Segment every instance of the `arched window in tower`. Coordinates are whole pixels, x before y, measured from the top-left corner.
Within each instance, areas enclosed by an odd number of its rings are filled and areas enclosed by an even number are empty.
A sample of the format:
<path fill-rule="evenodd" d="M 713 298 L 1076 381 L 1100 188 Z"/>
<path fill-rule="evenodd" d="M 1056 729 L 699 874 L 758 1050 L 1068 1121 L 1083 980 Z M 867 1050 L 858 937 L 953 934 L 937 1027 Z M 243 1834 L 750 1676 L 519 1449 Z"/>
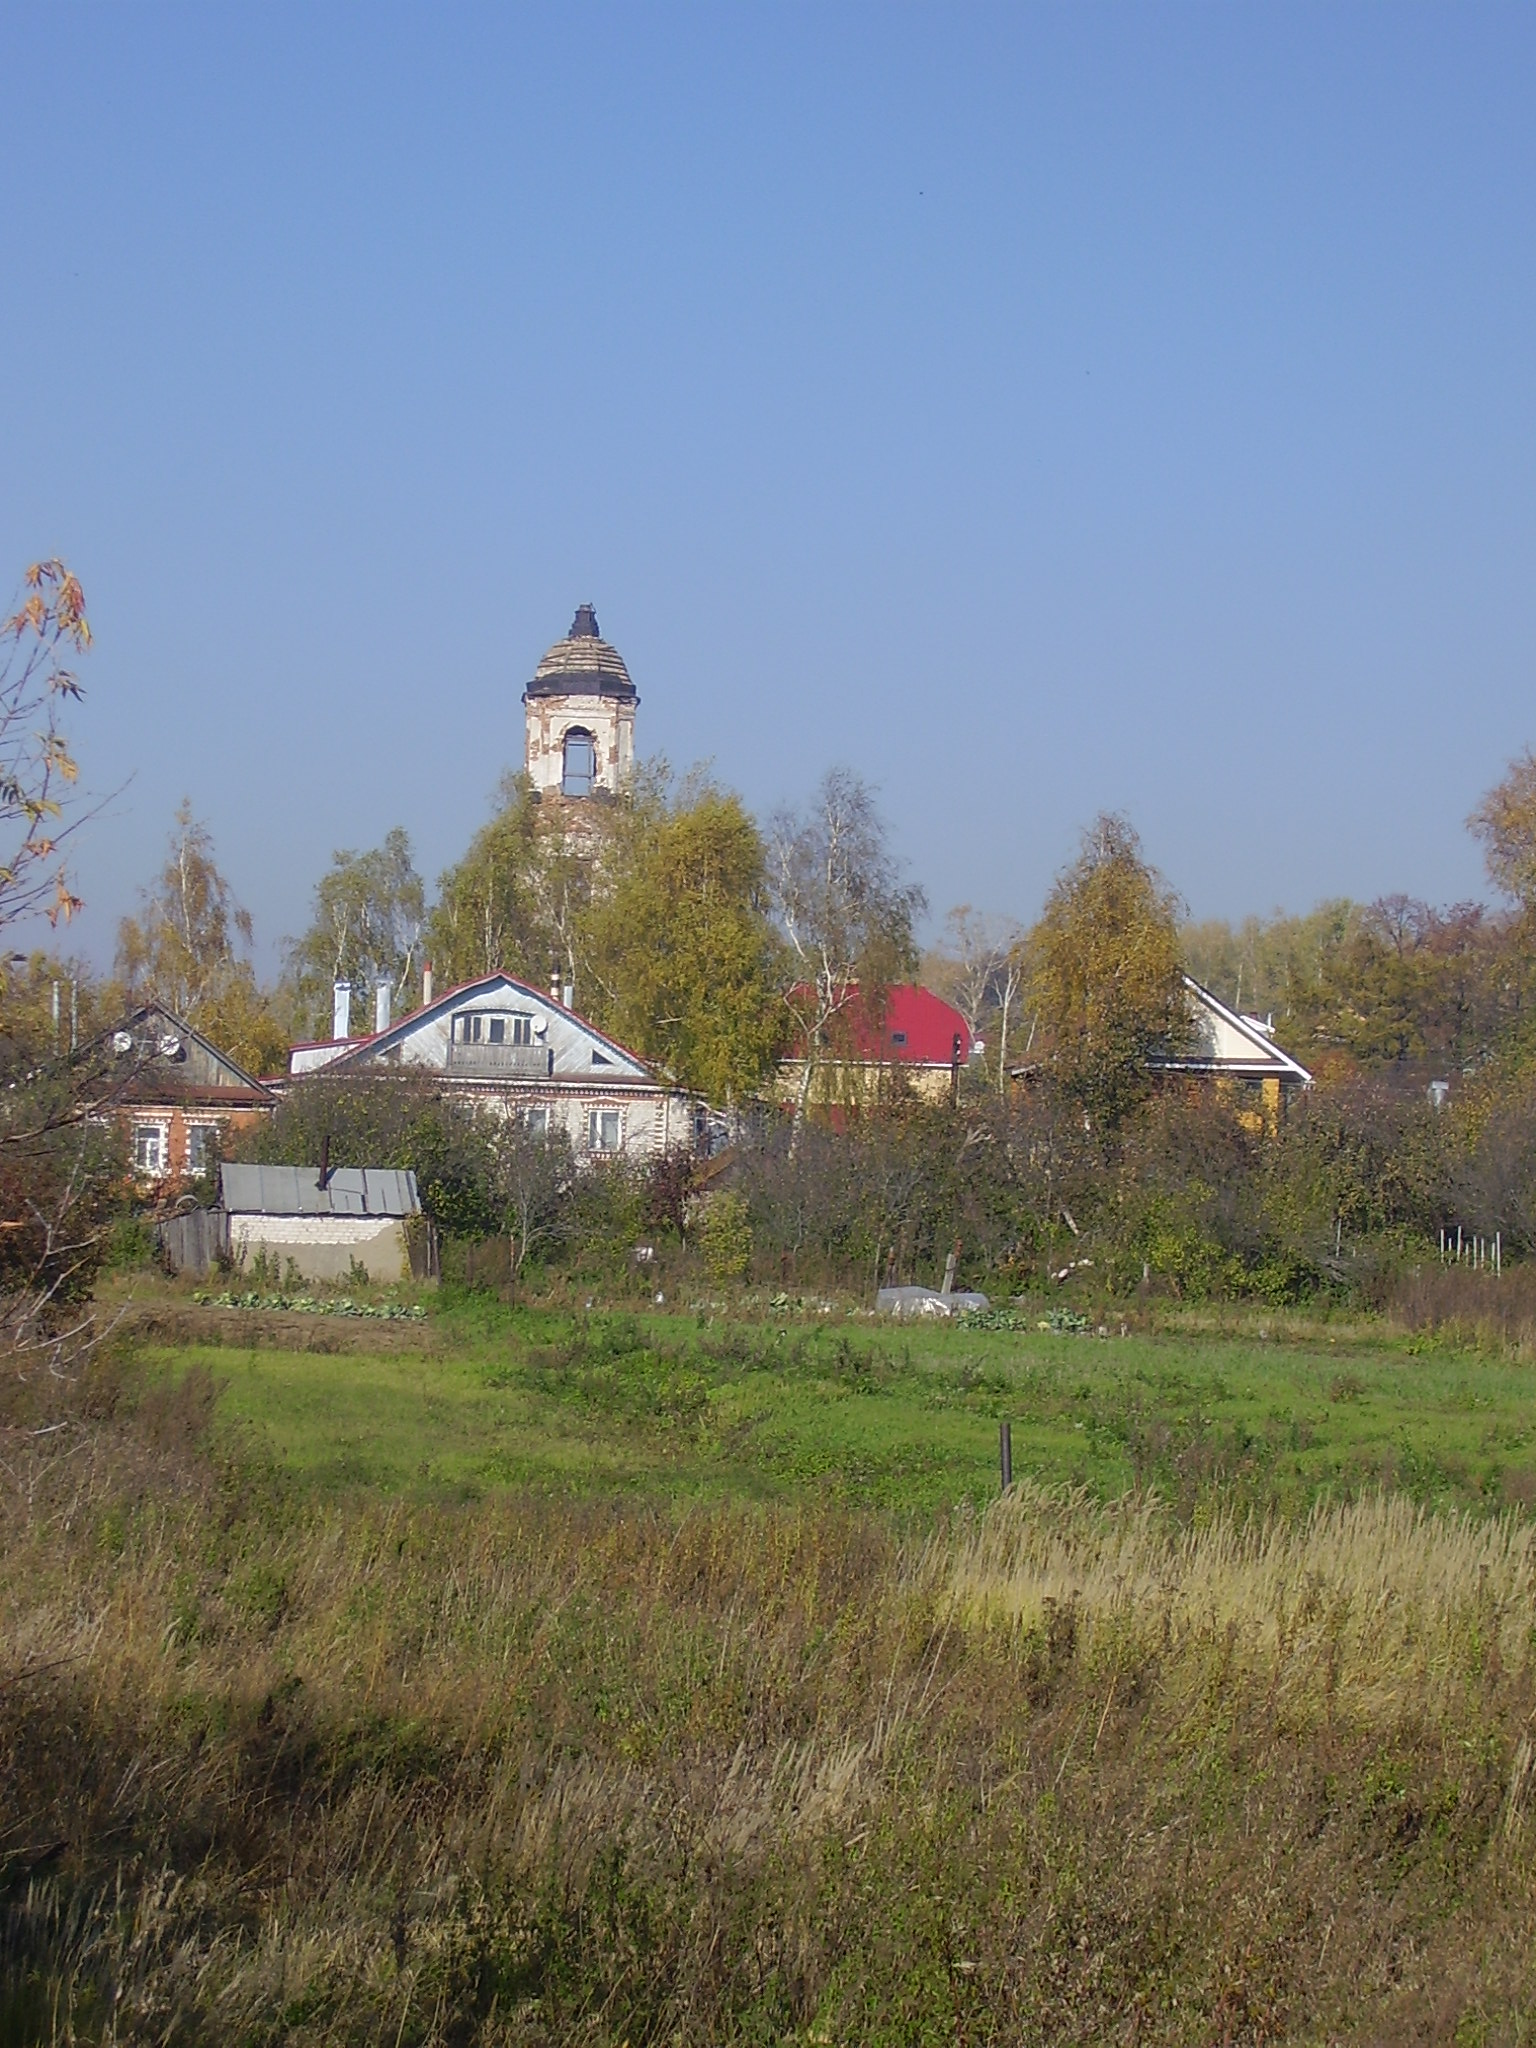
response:
<path fill-rule="evenodd" d="M 595 772 L 595 749 L 592 735 L 583 729 L 573 728 L 565 734 L 563 746 L 562 794 L 567 797 L 585 797 L 591 794 Z"/>

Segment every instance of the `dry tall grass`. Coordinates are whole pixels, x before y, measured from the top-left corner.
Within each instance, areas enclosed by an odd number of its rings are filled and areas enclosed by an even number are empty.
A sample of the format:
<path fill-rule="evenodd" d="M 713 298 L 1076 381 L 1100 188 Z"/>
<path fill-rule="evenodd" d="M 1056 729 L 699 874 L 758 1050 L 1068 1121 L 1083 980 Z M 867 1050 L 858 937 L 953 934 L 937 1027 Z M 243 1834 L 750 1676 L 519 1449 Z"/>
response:
<path fill-rule="evenodd" d="M 1498 1350 L 1528 1362 L 1536 1359 L 1536 1265 L 1513 1266 L 1499 1275 L 1429 1262 L 1395 1282 L 1381 1303 L 1390 1321 L 1407 1330 L 1437 1335 L 1454 1341 Z"/>
<path fill-rule="evenodd" d="M 460 1511 L 303 1501 L 198 1449 L 196 1392 L 127 1422 L 105 1416 L 8 1495 L 0 1583 L 0 2042 L 593 2043 L 1520 2040 L 1536 2005 L 1531 1640 L 1536 1624 L 1531 1535 L 1524 1525 L 1435 1520 L 1393 1500 L 1319 1512 L 1305 1525 L 1176 1527 L 1153 1506 L 1028 1494 L 903 1546 L 883 1524 L 811 1510 L 716 1509 L 676 1519 L 609 1506 L 532 1500 Z"/>
<path fill-rule="evenodd" d="M 962 1612 L 983 1622 L 1001 1619 L 1027 1631 L 1049 1626 L 1052 1616 L 1071 1615 L 1078 1653 L 1098 1663 L 1153 1657 L 1198 1660 L 1201 1647 L 1218 1646 L 1227 1672 L 1265 1686 L 1276 1705 L 1301 1726 L 1319 1716 L 1346 1716 L 1361 1727 L 1392 1728 L 1406 1712 L 1444 1715 L 1459 1705 L 1469 1673 L 1525 1668 L 1536 1626 L 1536 1529 L 1529 1521 L 1434 1514 L 1400 1494 L 1317 1506 L 1304 1521 L 1226 1515 L 1184 1528 L 1144 1497 L 1102 1507 L 1083 1496 L 1052 1495 L 1023 1488 L 993 1509 L 978 1530 L 957 1544 L 950 1575 Z"/>

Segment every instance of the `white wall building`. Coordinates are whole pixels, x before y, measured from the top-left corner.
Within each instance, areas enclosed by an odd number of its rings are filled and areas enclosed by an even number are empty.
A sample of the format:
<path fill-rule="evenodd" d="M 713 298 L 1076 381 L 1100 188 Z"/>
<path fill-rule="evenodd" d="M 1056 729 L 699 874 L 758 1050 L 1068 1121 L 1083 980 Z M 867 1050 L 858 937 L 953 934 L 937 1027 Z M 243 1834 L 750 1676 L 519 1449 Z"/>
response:
<path fill-rule="evenodd" d="M 364 1039 L 347 1036 L 343 1008 L 338 1007 L 339 1034 L 332 1041 L 294 1046 L 289 1067 L 294 1077 L 322 1070 L 338 1076 L 416 1069 L 439 1075 L 460 1095 L 498 1113 L 518 1115 L 534 1130 L 564 1130 L 578 1156 L 642 1158 L 695 1143 L 694 1101 L 656 1077 L 641 1059 L 549 996 L 502 972 L 439 994 L 413 1014 Z"/>
<path fill-rule="evenodd" d="M 341 1169 L 224 1163 L 221 1168 L 222 1199 L 229 1226 L 228 1249 L 245 1271 L 264 1253 L 281 1276 L 291 1267 L 305 1280 L 346 1281 L 359 1269 L 372 1281 L 390 1285 L 412 1276 L 407 1225 L 421 1213 L 415 1178 L 408 1170 Z"/>

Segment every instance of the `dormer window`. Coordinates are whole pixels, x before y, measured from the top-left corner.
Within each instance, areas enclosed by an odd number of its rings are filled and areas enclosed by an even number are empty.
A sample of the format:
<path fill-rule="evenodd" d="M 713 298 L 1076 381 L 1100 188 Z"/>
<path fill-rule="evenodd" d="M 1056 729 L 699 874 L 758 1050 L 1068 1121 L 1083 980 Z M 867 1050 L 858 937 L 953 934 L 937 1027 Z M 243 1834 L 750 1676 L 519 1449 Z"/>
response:
<path fill-rule="evenodd" d="M 451 1022 L 453 1043 L 468 1045 L 530 1045 L 533 1040 L 533 1018 L 531 1013 L 496 1013 L 484 1011 L 470 1011 L 456 1014 Z"/>
<path fill-rule="evenodd" d="M 563 745 L 562 795 L 572 798 L 584 798 L 591 794 L 595 776 L 595 748 L 592 733 L 580 728 L 573 728 L 566 733 Z"/>

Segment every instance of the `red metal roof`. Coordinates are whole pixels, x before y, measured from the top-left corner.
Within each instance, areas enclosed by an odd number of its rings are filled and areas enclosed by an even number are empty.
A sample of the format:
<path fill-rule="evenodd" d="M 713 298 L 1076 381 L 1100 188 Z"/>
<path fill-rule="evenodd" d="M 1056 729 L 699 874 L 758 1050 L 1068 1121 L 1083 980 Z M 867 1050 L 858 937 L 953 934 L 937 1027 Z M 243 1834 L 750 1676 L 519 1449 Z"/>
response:
<path fill-rule="evenodd" d="M 884 1015 L 878 1030 L 866 1020 L 858 991 L 854 991 L 848 1007 L 842 1012 L 837 1029 L 848 1034 L 859 1058 L 865 1061 L 950 1066 L 955 1036 L 959 1035 L 962 1066 L 969 1060 L 972 1047 L 971 1031 L 959 1010 L 926 988 L 911 984 L 896 984 L 887 991 Z"/>

